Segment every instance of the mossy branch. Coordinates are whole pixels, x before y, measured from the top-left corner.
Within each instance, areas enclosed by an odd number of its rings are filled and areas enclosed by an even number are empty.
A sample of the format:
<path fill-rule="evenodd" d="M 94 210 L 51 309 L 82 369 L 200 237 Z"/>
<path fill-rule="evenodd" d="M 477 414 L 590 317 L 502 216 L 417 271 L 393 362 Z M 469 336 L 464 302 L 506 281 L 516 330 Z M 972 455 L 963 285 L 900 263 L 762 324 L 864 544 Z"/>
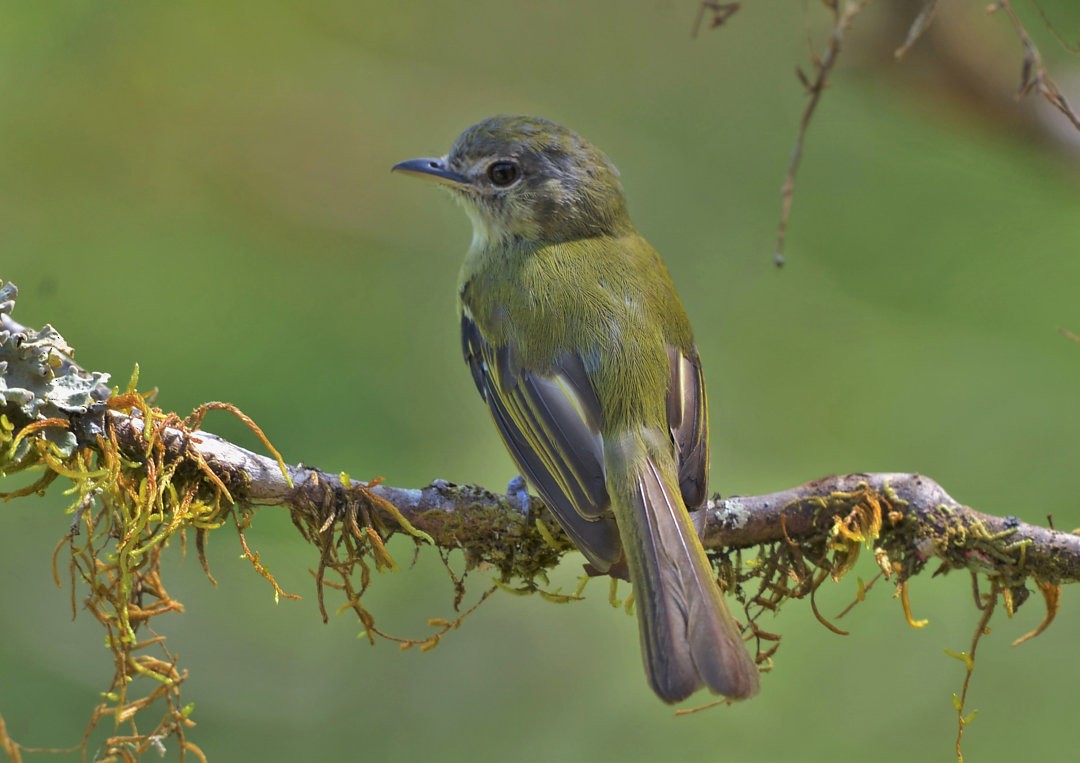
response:
<path fill-rule="evenodd" d="M 955 500 L 935 481 L 919 474 L 876 473 L 831 476 L 768 495 L 716 497 L 696 520 L 706 548 L 720 552 L 790 541 L 804 541 L 826 534 L 842 540 L 853 513 L 876 503 L 882 510 L 881 524 L 872 538 L 863 527 L 860 541 L 886 551 L 904 580 L 935 560 L 946 570 L 961 569 L 999 576 L 1011 589 L 1030 577 L 1057 584 L 1080 581 L 1080 536 L 977 511 Z M 398 514 L 439 548 L 463 550 L 471 563 L 490 562 L 512 577 L 527 576 L 555 566 L 571 545 L 539 498 L 531 497 L 526 510 L 517 496 L 441 481 L 422 488 L 401 488 L 378 483 L 344 482 L 341 475 L 302 465 L 281 467 L 273 458 L 259 455 L 205 431 L 190 433 L 166 428 L 164 440 L 171 458 L 183 459 L 197 452 L 241 504 L 282 506 L 321 525 L 329 517 L 349 515 L 359 496 L 384 527 L 401 529 Z M 141 418 L 98 409 L 75 418 L 72 428 L 81 446 L 93 447 L 97 435 L 111 431 L 130 457 L 137 457 L 143 429 Z"/>
<path fill-rule="evenodd" d="M 1080 580 L 1080 536 L 979 512 L 954 500 L 937 482 L 917 474 L 880 473 L 833 476 L 767 495 L 715 498 L 697 520 L 706 548 L 720 552 L 774 543 L 809 540 L 824 533 L 843 540 L 854 510 L 875 505 L 885 511 L 880 525 L 859 539 L 890 554 L 904 580 L 935 559 L 947 569 L 963 569 L 999 576 L 1009 589 L 1029 577 L 1056 584 Z M 320 528 L 335 519 L 370 514 L 383 528 L 408 532 L 441 548 L 463 550 L 470 564 L 491 562 L 508 577 L 528 577 L 555 566 L 571 545 L 539 498 L 532 497 L 524 507 L 519 497 L 441 481 L 419 489 L 350 480 L 346 475 L 302 465 L 287 466 L 277 458 L 257 454 L 211 433 L 182 423 L 177 417 L 176 424 L 157 427 L 165 463 L 184 471 L 200 472 L 216 482 L 232 502 L 247 507 L 279 505 Z M 115 441 L 124 457 L 135 463 L 147 462 L 145 411 L 140 405 L 121 412 L 103 382 L 108 375 L 84 372 L 71 358 L 70 349 L 50 326 L 37 333 L 18 324 L 9 316 L 15 293 L 10 284 L 0 323 L 3 335 L 27 338 L 47 334 L 55 340 L 50 371 L 57 377 L 77 376 L 88 381 L 81 400 L 71 404 L 71 381 L 37 392 L 30 416 L 25 399 L 35 398 L 34 391 L 13 395 L 19 381 L 25 387 L 26 371 L 10 358 L 0 364 L 0 411 L 18 426 L 49 420 L 53 425 L 41 429 L 55 442 L 57 433 L 80 449 L 97 450 Z M 50 395 L 53 387 L 68 396 L 55 405 Z M 212 403 L 199 409 L 197 426 L 207 409 L 231 407 Z M 9 456 L 16 461 L 25 451 L 25 440 Z"/>
<path fill-rule="evenodd" d="M 58 478 L 71 482 L 73 525 L 56 550 L 68 549 L 73 611 L 77 584 L 90 588 L 85 604 L 106 629 L 116 664 L 114 683 L 93 715 L 82 746 L 101 719 L 112 717 L 118 729 L 101 747 L 121 758 L 128 748 L 148 749 L 164 737 L 176 737 L 182 750 L 201 758 L 198 748 L 184 737 L 191 709 L 180 700 L 180 688 L 187 676 L 161 638 L 137 635 L 153 616 L 183 609 L 169 596 L 160 575 L 160 557 L 172 539 L 192 529 L 201 561 L 209 533 L 227 523 L 235 525 L 245 557 L 273 586 L 276 595 L 286 596 L 244 536 L 256 507 L 285 506 L 302 536 L 317 549 L 316 591 L 325 620 L 325 589 L 337 590 L 373 642 L 376 635 L 424 649 L 434 646 L 473 609 L 452 620 L 430 620 L 435 632 L 419 640 L 395 638 L 379 630 L 361 601 L 375 571 L 397 567 L 384 542 L 394 533 L 408 535 L 418 546 L 435 545 L 445 562 L 452 551 L 463 551 L 466 569 L 494 569 L 497 581 L 479 599 L 500 588 L 566 600 L 576 596 L 547 591 L 547 575 L 573 547 L 541 500 L 439 481 L 422 488 L 400 488 L 303 465 L 287 466 L 255 424 L 228 403 L 207 403 L 185 418 L 153 407 L 132 381 L 124 392 L 106 387 L 107 375 L 81 370 L 58 331 L 28 329 L 11 319 L 15 287 L 0 284 L 0 476 L 36 467 L 44 475 L 30 486 L 0 496 L 7 499 L 38 493 Z M 693 518 L 725 586 L 740 601 L 759 665 L 768 670 L 779 638 L 757 626 L 760 616 L 789 600 L 807 598 L 817 618 L 834 632 L 844 633 L 818 612 L 813 594 L 826 579 L 839 580 L 854 564 L 863 548 L 871 551 L 881 574 L 897 583 L 910 625 L 921 626 L 910 614 L 906 582 L 933 562 L 935 575 L 958 569 L 989 582 L 989 595 L 976 594 L 982 608 L 1000 600 L 1011 614 L 1035 589 L 1043 594 L 1047 613 L 1041 625 L 1016 643 L 1043 632 L 1057 612 L 1061 585 L 1080 579 L 1080 536 L 976 511 L 954 500 L 935 481 L 916 474 L 880 473 L 833 476 L 768 495 L 715 498 Z M 257 433 L 270 455 L 261 455 L 201 429 L 206 412 L 217 409 L 230 411 Z M 136 727 L 135 716 L 155 702 L 167 711 L 150 733 Z M 465 593 L 463 578 L 449 566 L 458 610 Z M 140 679 L 151 688 L 140 696 L 132 682 Z M 966 718 L 961 697 L 957 708 L 961 731 Z M 0 724 L 0 749 L 9 742 Z M 753 548 L 756 558 L 743 560 L 744 550 Z"/>
<path fill-rule="evenodd" d="M 1026 577 L 1054 585 L 1080 580 L 1080 536 L 979 512 L 956 501 L 937 483 L 921 475 L 884 473 L 833 476 L 768 495 L 715 498 L 697 520 L 706 548 L 719 552 L 777 543 L 805 542 L 826 536 L 832 545 L 857 540 L 887 555 L 893 565 L 882 569 L 903 581 L 936 559 L 944 570 L 963 569 L 998 577 L 1006 589 L 1021 588 Z M 530 498 L 526 508 L 518 496 L 438 481 L 424 488 L 405 488 L 360 481 L 305 465 L 287 466 L 278 459 L 258 454 L 197 428 L 206 409 L 229 406 L 210 403 L 200 409 L 195 427 L 176 419 L 157 428 L 163 462 L 178 473 L 200 473 L 216 483 L 228 501 L 246 507 L 274 505 L 289 509 L 296 520 L 325 531 L 337 519 L 369 518 L 385 531 L 404 531 L 444 549 L 464 551 L 469 567 L 489 562 L 506 578 L 531 579 L 556 565 L 571 545 L 539 498 Z M 35 336 L 50 332 L 57 340 L 51 371 L 64 376 L 78 375 L 92 381 L 78 405 L 51 405 L 38 394 L 35 419 L 53 422 L 43 429 L 56 442 L 58 432 L 78 449 L 98 450 L 113 442 L 131 463 L 147 462 L 146 408 L 135 405 L 121 411 L 102 383 L 105 374 L 88 374 L 71 360 L 70 349 L 50 327 L 35 333 L 10 319 L 10 304 L 0 315 L 0 326 L 8 336 Z M 0 366 L 0 410 L 16 423 L 34 424 L 11 391 L 26 372 L 10 360 Z M 853 515 L 870 507 L 882 515 L 874 526 Z M 75 384 L 51 384 L 68 394 Z"/>

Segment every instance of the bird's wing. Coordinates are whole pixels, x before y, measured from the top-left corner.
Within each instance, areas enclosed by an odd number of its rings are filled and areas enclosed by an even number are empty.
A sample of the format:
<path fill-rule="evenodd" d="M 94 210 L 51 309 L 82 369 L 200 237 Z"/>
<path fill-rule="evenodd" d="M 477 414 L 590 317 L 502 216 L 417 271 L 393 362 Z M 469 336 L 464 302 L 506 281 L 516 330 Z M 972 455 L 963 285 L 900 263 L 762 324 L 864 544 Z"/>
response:
<path fill-rule="evenodd" d="M 506 445 L 522 474 L 537 490 L 575 544 L 598 570 L 605 571 L 623 554 L 617 528 L 610 512 L 610 499 L 606 488 L 600 404 L 578 355 L 565 353 L 544 373 L 522 370 L 509 347 L 492 345 L 486 341 L 471 318 L 463 312 L 461 328 L 463 352 L 478 389 L 487 404 Z"/>
<path fill-rule="evenodd" d="M 707 486 L 709 459 L 707 402 L 703 376 L 699 357 L 695 348 L 686 353 L 668 345 L 670 376 L 667 398 L 667 417 L 674 444 L 678 467 L 679 484 L 684 502 L 688 508 L 695 509 L 703 505 L 707 497 Z"/>

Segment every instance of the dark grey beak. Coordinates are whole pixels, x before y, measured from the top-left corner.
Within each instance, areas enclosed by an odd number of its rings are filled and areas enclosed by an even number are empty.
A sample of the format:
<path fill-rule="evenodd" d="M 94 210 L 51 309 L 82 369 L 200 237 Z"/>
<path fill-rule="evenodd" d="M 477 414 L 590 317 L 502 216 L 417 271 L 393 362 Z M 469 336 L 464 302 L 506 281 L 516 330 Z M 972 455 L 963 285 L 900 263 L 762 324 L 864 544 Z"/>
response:
<path fill-rule="evenodd" d="M 417 158 L 398 163 L 391 168 L 391 172 L 401 172 L 410 175 L 452 186 L 467 186 L 471 183 L 465 176 L 451 170 L 447 167 L 445 158 Z"/>

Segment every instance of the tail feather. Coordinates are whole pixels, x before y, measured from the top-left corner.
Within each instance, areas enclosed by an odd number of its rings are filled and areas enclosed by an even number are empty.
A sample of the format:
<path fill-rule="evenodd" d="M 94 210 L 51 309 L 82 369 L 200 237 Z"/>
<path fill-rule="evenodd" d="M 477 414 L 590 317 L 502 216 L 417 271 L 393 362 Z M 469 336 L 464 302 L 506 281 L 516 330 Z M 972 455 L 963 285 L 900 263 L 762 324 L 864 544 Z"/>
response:
<path fill-rule="evenodd" d="M 715 580 L 715 576 L 678 491 L 652 458 L 618 459 L 626 469 L 622 475 L 609 475 L 609 483 L 617 488 L 613 501 L 635 593 L 645 670 L 653 690 L 667 702 L 678 702 L 703 687 L 733 699 L 750 698 L 759 688 L 758 672 L 745 649 L 737 624 L 729 612 Z"/>

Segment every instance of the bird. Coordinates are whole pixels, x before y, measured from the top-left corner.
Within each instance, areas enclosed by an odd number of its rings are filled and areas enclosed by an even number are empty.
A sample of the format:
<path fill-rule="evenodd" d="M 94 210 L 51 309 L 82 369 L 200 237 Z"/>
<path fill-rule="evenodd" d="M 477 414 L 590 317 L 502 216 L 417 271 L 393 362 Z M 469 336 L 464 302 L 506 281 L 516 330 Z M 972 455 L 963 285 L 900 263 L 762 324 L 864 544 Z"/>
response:
<path fill-rule="evenodd" d="M 451 192 L 472 221 L 473 237 L 460 271 L 458 291 L 462 351 L 476 385 L 515 464 L 595 572 L 628 578 L 632 584 L 646 678 L 654 693 L 666 703 L 680 702 L 702 688 L 731 699 L 746 699 L 759 691 L 759 674 L 721 592 L 688 510 L 705 506 L 709 465 L 707 393 L 691 326 L 664 263 L 630 220 L 619 171 L 603 152 L 573 130 L 538 116 L 490 116 L 463 131 L 445 156 L 406 160 L 391 169 L 434 182 Z"/>

